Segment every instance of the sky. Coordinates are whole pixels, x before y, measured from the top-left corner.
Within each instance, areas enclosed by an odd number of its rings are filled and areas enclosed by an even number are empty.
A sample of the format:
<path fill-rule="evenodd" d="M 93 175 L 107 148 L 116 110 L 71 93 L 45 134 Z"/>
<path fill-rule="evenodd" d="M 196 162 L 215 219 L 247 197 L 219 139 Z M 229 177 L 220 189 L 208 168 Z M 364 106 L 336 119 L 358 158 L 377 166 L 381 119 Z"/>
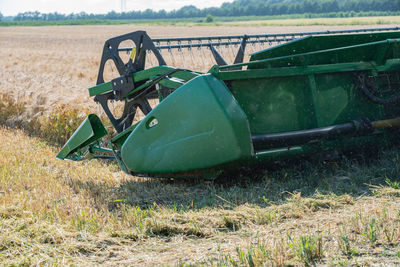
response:
<path fill-rule="evenodd" d="M 56 12 L 65 14 L 76 13 L 83 11 L 87 13 L 103 14 L 113 10 L 117 12 L 121 12 L 121 0 L 0 0 L 0 12 L 5 16 L 13 16 L 21 12 L 32 11 L 38 11 L 42 13 Z M 199 8 L 212 7 L 220 6 L 224 2 L 231 2 L 234 0 L 126 0 L 126 11 L 152 9 L 157 11 L 163 9 L 169 11 L 174 9 L 178 9 L 186 5 L 193 5 Z"/>

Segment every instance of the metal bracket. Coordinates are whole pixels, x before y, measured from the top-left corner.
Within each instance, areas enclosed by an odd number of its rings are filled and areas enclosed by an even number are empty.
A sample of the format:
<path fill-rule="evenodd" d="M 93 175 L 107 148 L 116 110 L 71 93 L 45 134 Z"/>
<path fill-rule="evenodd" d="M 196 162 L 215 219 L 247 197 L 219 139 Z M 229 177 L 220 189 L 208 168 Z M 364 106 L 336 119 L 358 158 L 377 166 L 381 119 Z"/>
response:
<path fill-rule="evenodd" d="M 121 76 L 112 80 L 112 86 L 113 92 L 115 96 L 115 100 L 121 101 L 122 100 L 127 96 L 129 92 L 133 90 L 135 88 L 132 76 Z"/>
<path fill-rule="evenodd" d="M 246 35 L 245 34 L 242 38 L 242 40 L 236 56 L 233 64 L 238 64 L 243 63 L 245 50 L 246 46 L 247 39 L 250 38 Z M 209 46 L 214 58 L 215 59 L 218 66 L 223 66 L 228 65 L 227 63 L 213 46 L 210 42 Z M 242 68 L 240 65 L 239 67 L 235 67 L 227 69 L 223 70 L 225 71 L 234 70 L 241 70 Z"/>
<path fill-rule="evenodd" d="M 214 58 L 215 59 L 218 66 L 221 66 L 228 65 L 227 63 L 218 52 L 213 46 L 214 45 L 210 44 L 210 48 Z"/>

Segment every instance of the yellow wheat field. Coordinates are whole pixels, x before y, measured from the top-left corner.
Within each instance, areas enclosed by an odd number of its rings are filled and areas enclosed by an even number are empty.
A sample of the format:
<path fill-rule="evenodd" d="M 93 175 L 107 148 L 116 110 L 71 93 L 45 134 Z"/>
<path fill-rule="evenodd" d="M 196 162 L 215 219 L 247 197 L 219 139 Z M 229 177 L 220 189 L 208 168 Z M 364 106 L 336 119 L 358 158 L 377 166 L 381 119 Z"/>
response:
<path fill-rule="evenodd" d="M 371 25 L 365 26 L 284 26 L 255 27 L 249 26 L 195 26 L 191 27 L 177 26 L 153 26 L 119 25 L 117 26 L 61 26 L 39 27 L 7 27 L 0 28 L 1 55 L 0 60 L 0 92 L 9 94 L 18 100 L 26 101 L 28 105 L 28 117 L 40 116 L 42 112 L 50 111 L 58 105 L 64 104 L 79 108 L 83 107 L 88 108 L 92 111 L 97 111 L 97 107 L 88 95 L 87 89 L 96 83 L 98 67 L 104 42 L 109 38 L 126 33 L 138 30 L 146 30 L 151 38 L 193 36 L 226 35 L 282 33 L 294 32 L 366 28 L 371 28 Z M 163 55 L 168 64 L 199 71 L 207 71 L 212 64 L 211 54 L 205 49 L 200 51 L 195 49 L 191 55 L 188 51 L 170 53 L 164 50 Z M 221 51 L 222 55 L 231 62 L 237 47 L 229 50 Z M 253 52 L 262 48 L 249 45 L 248 52 Z M 396 25 L 379 25 L 379 27 L 391 27 Z"/>

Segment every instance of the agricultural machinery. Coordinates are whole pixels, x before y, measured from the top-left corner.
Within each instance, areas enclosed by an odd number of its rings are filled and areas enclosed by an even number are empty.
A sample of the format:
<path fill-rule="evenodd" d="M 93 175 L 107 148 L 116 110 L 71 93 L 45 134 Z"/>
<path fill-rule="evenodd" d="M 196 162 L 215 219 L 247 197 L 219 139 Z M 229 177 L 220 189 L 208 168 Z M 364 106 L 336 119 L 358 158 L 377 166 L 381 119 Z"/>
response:
<path fill-rule="evenodd" d="M 400 61 L 400 28 L 386 28 L 343 31 L 282 34 L 151 39 L 144 31 L 138 31 L 106 40 L 104 46 L 96 86 L 89 88 L 89 93 L 102 108 L 109 119 L 114 129 L 114 135 L 104 142 L 104 136 L 110 136 L 98 116 L 92 113 L 86 118 L 57 155 L 59 159 L 78 160 L 92 158 L 113 157 L 127 174 L 154 177 L 196 177 L 213 178 L 225 171 L 248 165 L 310 155 L 335 155 L 375 144 L 384 145 L 396 141 L 400 124 Z M 206 48 L 216 63 L 206 72 L 189 70 L 187 66 L 205 58 L 191 58 L 190 52 Z M 168 66 L 162 52 L 169 54 L 181 53 L 184 67 Z M 111 80 L 105 81 L 106 64 L 114 65 L 119 74 Z M 232 64 L 228 64 L 221 51 L 225 48 L 232 52 L 236 46 Z M 112 107 L 113 103 L 121 103 L 121 112 L 116 112 Z M 246 51 L 256 46 L 263 48 L 248 55 Z M 132 47 L 122 47 L 125 40 L 130 40 Z M 151 56 L 153 66 L 147 68 Z M 123 61 L 123 53 L 128 54 Z"/>

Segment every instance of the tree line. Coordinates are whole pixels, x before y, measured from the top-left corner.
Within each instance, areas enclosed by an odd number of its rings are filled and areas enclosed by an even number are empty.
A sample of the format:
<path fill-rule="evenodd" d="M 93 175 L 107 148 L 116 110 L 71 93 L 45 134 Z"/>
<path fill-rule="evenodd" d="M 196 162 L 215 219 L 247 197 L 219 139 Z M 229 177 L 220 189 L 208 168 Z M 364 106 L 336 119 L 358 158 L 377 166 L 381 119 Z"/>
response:
<path fill-rule="evenodd" d="M 400 11 L 400 0 L 289 0 L 285 1 L 277 0 L 236 0 L 230 3 L 224 3 L 219 7 L 213 7 L 200 9 L 192 5 L 183 7 L 177 10 L 173 10 L 168 12 L 164 10 L 156 11 L 149 9 L 142 11 L 132 11 L 120 13 L 113 11 L 103 14 L 88 14 L 84 12 L 68 14 L 54 13 L 41 13 L 37 11 L 20 13 L 13 18 L 14 21 L 46 21 L 69 20 L 108 19 L 114 20 L 129 19 L 158 19 L 207 17 L 207 15 L 218 16 L 268 16 L 298 14 L 331 14 L 331 16 L 339 16 L 353 12 L 362 12 L 373 15 L 376 13 L 389 15 Z"/>

